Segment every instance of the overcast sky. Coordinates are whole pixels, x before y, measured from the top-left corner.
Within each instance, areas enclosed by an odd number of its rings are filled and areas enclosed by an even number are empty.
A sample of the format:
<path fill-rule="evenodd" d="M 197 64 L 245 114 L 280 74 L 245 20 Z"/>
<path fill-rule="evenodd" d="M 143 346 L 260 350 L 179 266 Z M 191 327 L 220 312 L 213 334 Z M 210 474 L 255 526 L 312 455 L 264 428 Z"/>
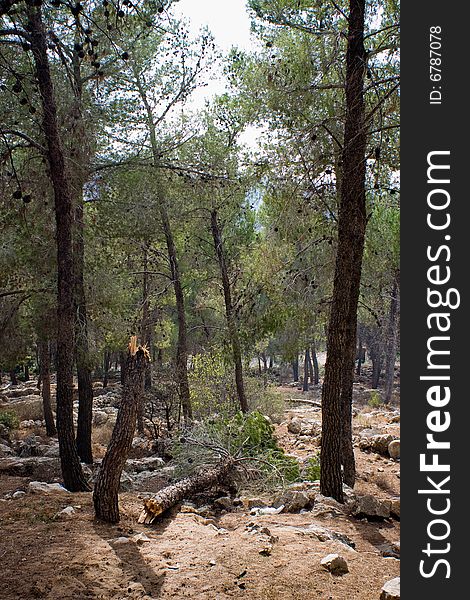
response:
<path fill-rule="evenodd" d="M 246 0 L 181 0 L 174 5 L 174 11 L 176 15 L 185 17 L 190 23 L 190 30 L 195 33 L 203 26 L 207 25 L 214 36 L 217 45 L 226 52 L 234 45 L 247 49 L 250 47 L 250 20 L 246 10 Z"/>

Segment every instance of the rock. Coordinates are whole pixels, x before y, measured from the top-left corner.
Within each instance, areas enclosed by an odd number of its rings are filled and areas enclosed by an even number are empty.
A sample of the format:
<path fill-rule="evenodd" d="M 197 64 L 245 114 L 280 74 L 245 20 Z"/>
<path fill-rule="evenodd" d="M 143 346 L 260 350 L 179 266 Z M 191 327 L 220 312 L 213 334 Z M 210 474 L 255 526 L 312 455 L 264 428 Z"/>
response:
<path fill-rule="evenodd" d="M 385 583 L 381 591 L 380 600 L 400 600 L 400 576 L 395 578 Z"/>
<path fill-rule="evenodd" d="M 31 394 L 31 390 L 28 389 L 29 395 L 20 397 L 20 399 L 11 401 L 1 407 L 2 408 L 7 408 L 9 411 L 14 412 L 20 421 L 27 420 L 31 420 L 35 421 L 38 420 L 42 422 L 43 418 L 44 418 L 42 398 L 35 394 Z"/>
<path fill-rule="evenodd" d="M 229 511 L 233 508 L 233 503 L 231 498 L 227 496 L 223 496 L 223 497 L 218 498 L 214 501 L 214 505 L 218 507 L 219 508 Z"/>
<path fill-rule="evenodd" d="M 0 439 L 5 440 L 8 442 L 10 441 L 10 430 L 5 424 L 1 423 L 0 424 Z"/>
<path fill-rule="evenodd" d="M 320 563 L 323 567 L 334 575 L 342 575 L 349 572 L 348 566 L 346 560 L 341 556 L 337 554 L 329 554 L 322 559 Z"/>
<path fill-rule="evenodd" d="M 34 493 L 52 494 L 61 493 L 71 493 L 58 483 L 50 483 L 35 481 L 29 482 L 28 488 L 29 492 Z"/>
<path fill-rule="evenodd" d="M 251 498 L 241 497 L 240 499 L 243 504 L 244 507 L 250 509 L 257 507 L 267 507 L 268 505 L 266 501 L 260 498 Z"/>
<path fill-rule="evenodd" d="M 104 425 L 109 419 L 109 414 L 108 416 L 107 412 L 101 411 L 94 411 L 93 416 L 93 423 L 96 427 Z"/>
<path fill-rule="evenodd" d="M 386 542 L 376 547 L 380 551 L 383 557 L 389 558 L 393 558 L 400 559 L 400 542 Z"/>
<path fill-rule="evenodd" d="M 394 440 L 389 443 L 388 448 L 388 452 L 391 458 L 396 460 L 400 458 L 400 440 L 398 439 L 399 440 Z"/>
<path fill-rule="evenodd" d="M 109 541 L 115 545 L 122 545 L 130 543 L 130 538 L 123 536 L 122 536 L 115 539 Z"/>
<path fill-rule="evenodd" d="M 132 535 L 132 540 L 138 545 L 142 545 L 147 542 L 149 542 L 152 540 L 144 533 L 140 533 L 133 536 Z"/>
<path fill-rule="evenodd" d="M 291 433 L 296 434 L 300 434 L 302 428 L 301 425 L 301 421 L 297 417 L 293 417 L 287 426 L 287 430 Z"/>
<path fill-rule="evenodd" d="M 392 516 L 399 520 L 400 520 L 400 499 L 398 498 L 399 499 L 394 499 L 391 501 L 391 505 L 390 512 Z"/>
<path fill-rule="evenodd" d="M 284 506 L 283 512 L 289 513 L 293 513 L 298 512 L 303 509 L 311 505 L 311 500 L 308 494 L 304 491 L 288 490 L 278 498 L 274 504 L 275 507 Z"/>
<path fill-rule="evenodd" d="M 132 489 L 134 482 L 133 478 L 125 471 L 122 471 L 120 481 L 120 489 L 123 491 L 129 491 Z"/>
<path fill-rule="evenodd" d="M 58 459 L 45 457 L 30 457 L 26 458 L 8 458 L 0 459 L 0 474 L 16 476 L 33 477 L 39 480 L 53 479 L 61 476 L 60 462 Z"/>
<path fill-rule="evenodd" d="M 362 450 L 371 451 L 388 457 L 388 452 L 389 444 L 397 437 L 390 434 L 380 434 L 378 435 L 373 435 L 369 437 L 363 438 L 359 441 L 359 448 Z"/>
<path fill-rule="evenodd" d="M 273 507 L 262 507 L 258 508 L 256 507 L 251 509 L 250 511 L 250 515 L 258 515 L 256 516 L 265 515 L 273 515 L 281 513 L 283 511 L 284 507 L 282 504 L 279 508 Z"/>
<path fill-rule="evenodd" d="M 128 471 L 133 472 L 139 473 L 145 471 L 153 471 L 161 468 L 165 464 L 163 459 L 155 456 L 149 457 L 144 457 L 140 459 L 128 459 L 126 463 L 126 467 Z"/>
<path fill-rule="evenodd" d="M 72 517 L 75 512 L 75 510 L 73 506 L 67 506 L 62 510 L 57 513 L 57 516 L 58 518 L 63 517 L 68 518 Z"/>
<path fill-rule="evenodd" d="M 4 458 L 9 457 L 14 455 L 15 453 L 12 448 L 5 444 L 0 444 L 0 458 Z"/>
<path fill-rule="evenodd" d="M 387 500 L 380 500 L 371 495 L 366 495 L 362 496 L 357 496 L 352 508 L 352 514 L 358 518 L 363 517 L 374 519 L 384 519 L 390 517 L 391 509 L 391 501 Z"/>
<path fill-rule="evenodd" d="M 51 457 L 56 458 L 60 457 L 60 453 L 59 444 L 55 445 L 49 446 L 47 450 L 45 450 L 44 455 L 46 457 Z"/>
<path fill-rule="evenodd" d="M 394 416 L 390 419 L 390 423 L 400 423 L 400 415 L 396 415 Z"/>
<path fill-rule="evenodd" d="M 12 494 L 12 498 L 15 499 L 21 498 L 22 497 L 26 495 L 26 492 L 25 492 L 21 490 L 17 490 Z"/>

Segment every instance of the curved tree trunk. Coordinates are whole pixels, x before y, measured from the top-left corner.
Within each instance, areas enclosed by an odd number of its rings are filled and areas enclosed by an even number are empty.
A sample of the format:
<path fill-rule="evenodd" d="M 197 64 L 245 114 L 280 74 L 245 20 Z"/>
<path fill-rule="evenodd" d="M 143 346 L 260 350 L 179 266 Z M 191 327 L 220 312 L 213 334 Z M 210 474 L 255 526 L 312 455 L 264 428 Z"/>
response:
<path fill-rule="evenodd" d="M 72 199 L 69 180 L 66 170 L 63 150 L 59 133 L 54 90 L 51 77 L 47 52 L 47 41 L 40 7 L 35 6 L 28 9 L 28 15 L 31 45 L 43 110 L 43 128 L 47 145 L 47 156 L 50 168 L 50 176 L 54 192 L 56 223 L 58 292 L 57 303 L 58 326 L 57 333 L 57 427 L 62 471 L 65 487 L 71 491 L 81 491 L 89 489 L 83 474 L 75 442 L 73 419 L 73 372 L 74 350 L 74 305 L 73 296 Z"/>
<path fill-rule="evenodd" d="M 127 359 L 127 376 L 122 399 L 113 433 L 97 477 L 93 494 L 93 499 L 96 517 L 110 523 L 116 523 L 120 520 L 118 501 L 118 496 L 121 474 L 131 448 L 136 422 L 137 409 L 143 391 L 145 367 L 148 360 L 147 354 L 141 347 L 137 348 L 131 343 Z"/>
<path fill-rule="evenodd" d="M 343 502 L 342 477 L 341 472 L 344 424 L 349 418 L 349 410 L 344 409 L 348 394 L 342 381 L 346 369 L 352 368 L 351 346 L 356 343 L 356 319 L 366 224 L 365 194 L 366 148 L 367 135 L 366 131 L 363 86 L 366 63 L 366 54 L 364 43 L 365 0 L 350 0 L 348 39 L 346 58 L 346 117 L 342 156 L 342 174 L 340 184 L 340 202 L 338 218 L 338 243 L 333 294 L 328 332 L 327 357 L 322 397 L 322 424 L 321 469 L 320 485 L 322 494 Z"/>
<path fill-rule="evenodd" d="M 211 227 L 215 249 L 219 264 L 224 295 L 226 318 L 235 366 L 235 379 L 238 399 L 240 404 L 241 412 L 248 413 L 248 405 L 245 392 L 243 378 L 242 355 L 237 326 L 233 309 L 230 284 L 224 251 L 223 242 L 218 222 L 217 211 L 213 210 L 211 213 Z"/>

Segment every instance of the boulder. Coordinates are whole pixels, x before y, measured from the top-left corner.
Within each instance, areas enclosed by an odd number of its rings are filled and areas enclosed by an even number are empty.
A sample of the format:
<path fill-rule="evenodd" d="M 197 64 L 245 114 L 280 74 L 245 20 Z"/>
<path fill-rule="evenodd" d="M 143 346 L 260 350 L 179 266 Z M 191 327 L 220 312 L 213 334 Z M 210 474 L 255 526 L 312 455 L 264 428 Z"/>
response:
<path fill-rule="evenodd" d="M 128 459 L 126 463 L 126 469 L 131 472 L 140 473 L 146 471 L 153 471 L 160 468 L 164 466 L 164 461 L 161 457 L 151 456 L 149 457 L 145 457 L 138 459 Z"/>
<path fill-rule="evenodd" d="M 301 421 L 299 418 L 295 417 L 288 422 L 287 429 L 290 433 L 297 434 L 295 435 L 300 434 L 301 430 Z"/>
<path fill-rule="evenodd" d="M 400 576 L 395 578 L 385 583 L 381 591 L 380 600 L 400 600 Z"/>
<path fill-rule="evenodd" d="M 4 458 L 12 456 L 15 454 L 12 448 L 6 444 L 0 443 L 0 458 Z"/>
<path fill-rule="evenodd" d="M 29 483 L 28 488 L 29 492 L 34 493 L 46 494 L 71 493 L 68 490 L 58 483 L 49 483 L 37 481 L 33 481 Z"/>
<path fill-rule="evenodd" d="M 397 440 L 393 440 L 389 443 L 388 448 L 388 453 L 392 459 L 399 459 L 400 457 L 400 441 L 399 439 Z"/>
<path fill-rule="evenodd" d="M 288 513 L 294 513 L 311 506 L 312 505 L 312 501 L 308 493 L 304 491 L 296 490 L 288 490 L 281 495 L 274 503 L 274 506 L 277 508 L 281 506 L 284 506 L 283 512 Z"/>
<path fill-rule="evenodd" d="M 218 498 L 214 501 L 214 505 L 221 509 L 229 511 L 233 508 L 233 502 L 231 498 L 227 496 L 223 496 Z"/>
<path fill-rule="evenodd" d="M 400 520 L 400 498 L 396 499 L 392 499 L 391 504 L 390 512 L 393 517 L 399 520 Z"/>
<path fill-rule="evenodd" d="M 391 501 L 387 500 L 381 500 L 371 495 L 366 495 L 362 496 L 357 496 L 352 506 L 352 514 L 359 518 L 364 517 L 370 519 L 385 519 L 390 517 L 391 511 Z"/>
<path fill-rule="evenodd" d="M 369 437 L 363 438 L 359 441 L 359 449 L 367 451 L 375 452 L 384 456 L 388 456 L 389 454 L 388 449 L 391 442 L 397 437 L 390 434 L 380 434 L 378 435 L 373 435 Z"/>
<path fill-rule="evenodd" d="M 61 476 L 60 462 L 58 459 L 46 457 L 29 457 L 27 458 L 10 458 L 0 459 L 0 475 L 20 476 L 27 477 L 33 477 L 44 480 L 50 480 Z"/>
<path fill-rule="evenodd" d="M 345 574 L 349 572 L 348 566 L 346 560 L 341 556 L 337 554 L 329 554 L 322 559 L 320 563 L 323 567 L 334 575 L 341 575 Z"/>
<path fill-rule="evenodd" d="M 27 420 L 31 420 L 35 421 L 38 420 L 42 421 L 44 417 L 43 412 L 43 404 L 42 399 L 39 395 L 31 394 L 12 401 L 11 401 L 6 404 L 1 406 L 0 409 L 6 409 L 9 411 L 14 412 L 20 421 Z"/>

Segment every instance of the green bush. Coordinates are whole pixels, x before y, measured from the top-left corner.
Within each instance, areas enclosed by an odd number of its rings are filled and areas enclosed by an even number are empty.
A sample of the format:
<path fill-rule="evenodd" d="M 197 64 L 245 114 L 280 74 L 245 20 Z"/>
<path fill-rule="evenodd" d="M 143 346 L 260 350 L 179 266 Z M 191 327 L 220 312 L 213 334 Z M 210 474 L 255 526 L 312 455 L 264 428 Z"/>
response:
<path fill-rule="evenodd" d="M 376 408 L 380 407 L 382 403 L 381 396 L 379 392 L 375 390 L 371 390 L 370 397 L 368 401 L 368 405 L 372 408 Z"/>
<path fill-rule="evenodd" d="M 7 427 L 11 429 L 15 429 L 19 427 L 19 420 L 17 416 L 14 412 L 10 411 L 4 411 L 0 412 L 0 424 L 2 424 Z"/>
<path fill-rule="evenodd" d="M 296 481 L 300 478 L 299 464 L 295 458 L 287 456 L 279 446 L 274 436 L 274 426 L 258 410 L 246 415 L 239 413 L 232 417 L 211 417 L 190 430 L 187 437 L 183 436 L 174 446 L 172 453 L 177 463 L 177 476 L 185 476 L 196 467 L 216 462 L 221 457 L 216 448 L 222 448 L 233 456 L 242 459 L 243 464 L 258 472 L 258 479 L 265 481 L 271 479 L 285 483 Z"/>
<path fill-rule="evenodd" d="M 305 470 L 305 478 L 309 481 L 315 481 L 320 479 L 320 455 L 318 452 L 317 455 L 308 459 L 307 464 Z"/>

